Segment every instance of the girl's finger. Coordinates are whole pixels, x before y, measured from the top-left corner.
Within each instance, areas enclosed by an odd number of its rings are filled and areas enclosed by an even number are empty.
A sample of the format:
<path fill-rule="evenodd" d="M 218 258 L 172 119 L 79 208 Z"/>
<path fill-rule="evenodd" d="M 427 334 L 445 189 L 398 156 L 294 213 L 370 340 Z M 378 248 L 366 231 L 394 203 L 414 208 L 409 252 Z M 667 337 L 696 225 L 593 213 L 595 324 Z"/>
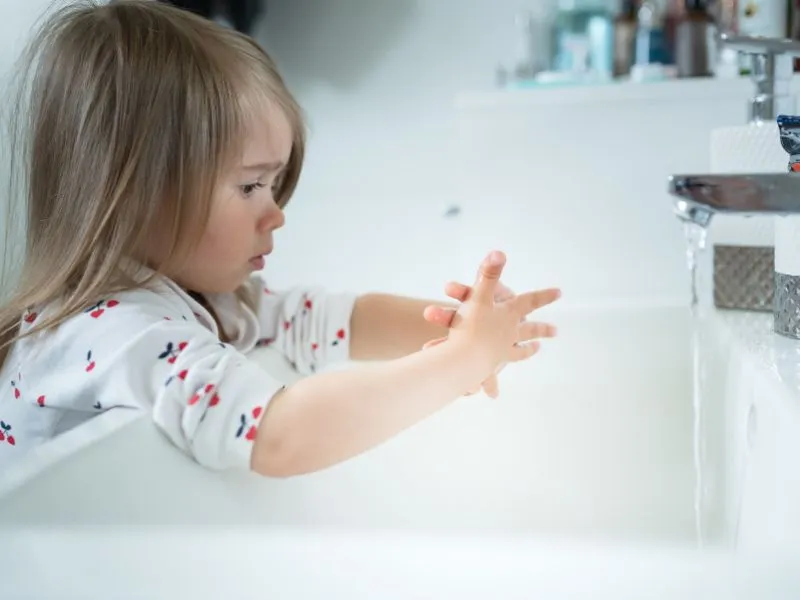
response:
<path fill-rule="evenodd" d="M 423 312 L 423 316 L 425 320 L 434 324 L 447 328 L 452 326 L 457 312 L 456 309 L 446 308 L 432 305 L 425 308 Z"/>
<path fill-rule="evenodd" d="M 524 316 L 538 309 L 548 305 L 554 302 L 560 298 L 561 294 L 560 290 L 556 288 L 540 290 L 518 295 L 511 301 L 515 310 L 522 316 Z"/>
<path fill-rule="evenodd" d="M 456 282 L 449 282 L 445 287 L 445 292 L 448 297 L 462 302 L 467 300 L 472 291 L 471 287 L 462 283 Z M 514 295 L 513 291 L 501 282 L 498 282 L 496 286 L 495 299 L 497 301 L 503 301 L 512 298 Z"/>
<path fill-rule="evenodd" d="M 479 305 L 492 306 L 494 302 L 494 295 L 498 284 L 506 264 L 506 257 L 504 253 L 497 251 L 492 251 L 485 257 L 480 266 L 478 274 L 469 299 Z"/>
<path fill-rule="evenodd" d="M 512 348 L 509 354 L 509 362 L 517 362 L 528 359 L 537 353 L 540 348 L 539 342 L 531 341 L 530 342 L 515 344 Z"/>
<path fill-rule="evenodd" d="M 457 282 L 448 282 L 445 286 L 445 292 L 447 296 L 455 300 L 462 302 L 467 300 L 472 290 L 470 286 Z"/>
<path fill-rule="evenodd" d="M 484 391 L 489 397 L 493 399 L 497 399 L 499 395 L 499 391 L 498 382 L 496 375 L 493 375 L 483 382 L 482 386 Z"/>
<path fill-rule="evenodd" d="M 538 322 L 533 322 L 523 321 L 518 328 L 518 342 L 524 342 L 535 339 L 546 338 L 551 338 L 557 336 L 557 331 L 556 327 L 550 324 Z"/>

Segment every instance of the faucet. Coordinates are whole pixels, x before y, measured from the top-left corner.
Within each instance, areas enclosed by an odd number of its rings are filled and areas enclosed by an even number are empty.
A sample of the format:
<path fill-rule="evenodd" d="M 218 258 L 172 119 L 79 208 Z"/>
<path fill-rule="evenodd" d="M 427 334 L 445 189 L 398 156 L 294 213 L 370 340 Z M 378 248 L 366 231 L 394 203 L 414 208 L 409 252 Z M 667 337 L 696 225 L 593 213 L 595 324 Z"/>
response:
<path fill-rule="evenodd" d="M 675 214 L 679 219 L 704 227 L 708 227 L 715 213 L 731 213 L 750 216 L 762 215 L 788 216 L 793 214 L 800 215 L 800 173 L 788 172 L 784 173 L 723 174 L 716 175 L 706 174 L 678 174 L 669 177 L 668 192 L 675 197 L 673 204 Z"/>
<path fill-rule="evenodd" d="M 668 192 L 676 198 L 673 203 L 676 216 L 680 219 L 704 227 L 708 227 L 715 213 L 733 213 L 741 215 L 769 215 L 786 216 L 800 214 L 800 117 L 779 115 L 777 121 L 780 143 L 789 156 L 787 173 L 777 173 L 673 175 L 669 177 Z"/>
<path fill-rule="evenodd" d="M 781 114 L 776 111 L 791 111 L 788 88 L 778 91 L 776 80 L 781 79 L 785 84 L 791 76 L 791 57 L 800 54 L 800 44 L 794 41 L 722 34 L 721 41 L 738 50 L 748 53 L 753 61 L 752 70 L 756 80 L 759 92 L 751 105 L 751 121 L 759 123 L 773 119 L 777 121 L 780 143 L 788 155 L 788 168 L 786 173 L 688 174 L 678 174 L 668 177 L 668 191 L 673 197 L 674 214 L 681 220 L 704 228 L 708 228 L 715 214 L 734 214 L 746 216 L 767 215 L 789 218 L 775 220 L 774 279 L 773 317 L 775 333 L 800 341 L 800 117 Z"/>
<path fill-rule="evenodd" d="M 771 215 L 786 217 L 775 221 L 774 278 L 774 293 L 772 301 L 773 329 L 776 334 L 795 340 L 800 340 L 800 172 L 769 174 L 674 175 L 669 178 L 669 191 L 675 198 L 673 202 L 675 215 L 682 221 L 706 228 L 710 225 L 713 216 L 718 213 L 730 213 L 748 216 Z"/>

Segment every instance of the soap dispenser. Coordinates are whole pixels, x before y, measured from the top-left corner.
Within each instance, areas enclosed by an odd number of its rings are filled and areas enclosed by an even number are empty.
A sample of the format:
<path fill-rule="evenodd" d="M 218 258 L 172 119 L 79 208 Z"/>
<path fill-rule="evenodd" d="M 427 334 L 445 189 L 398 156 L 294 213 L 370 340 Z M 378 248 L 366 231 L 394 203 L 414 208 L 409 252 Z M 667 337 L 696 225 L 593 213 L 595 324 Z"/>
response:
<path fill-rule="evenodd" d="M 795 114 L 795 96 L 790 92 L 794 57 L 800 55 L 800 43 L 791 40 L 723 34 L 719 38 L 722 46 L 741 52 L 750 62 L 750 76 L 755 85 L 755 92 L 749 101 L 748 121 L 746 125 L 720 128 L 711 132 L 710 169 L 712 173 L 785 173 L 787 166 L 786 152 L 781 145 L 777 116 Z M 709 241 L 713 247 L 713 295 L 715 305 L 719 308 L 772 311 L 774 298 L 775 225 L 771 219 L 751 219 L 739 216 L 725 215 L 718 219 L 709 233 Z"/>
<path fill-rule="evenodd" d="M 800 216 L 795 215 L 777 216 L 775 222 L 775 262 L 774 329 L 775 333 L 794 339 L 800 339 Z M 787 171 L 795 176 L 800 175 L 800 117 L 787 115 L 779 115 L 776 122 L 780 132 L 780 145 L 789 156 Z"/>

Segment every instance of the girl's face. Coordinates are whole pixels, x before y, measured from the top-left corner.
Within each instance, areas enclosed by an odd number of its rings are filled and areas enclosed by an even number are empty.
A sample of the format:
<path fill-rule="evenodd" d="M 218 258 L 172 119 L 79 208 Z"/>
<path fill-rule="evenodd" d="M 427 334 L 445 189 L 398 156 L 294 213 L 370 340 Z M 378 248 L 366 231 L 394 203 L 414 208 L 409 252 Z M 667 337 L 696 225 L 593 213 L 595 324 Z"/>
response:
<path fill-rule="evenodd" d="M 289 122 L 278 107 L 269 107 L 257 114 L 248 127 L 249 137 L 245 140 L 243 158 L 217 185 L 212 204 L 207 227 L 197 248 L 184 267 L 174 278 L 183 288 L 200 293 L 218 293 L 234 291 L 251 273 L 264 268 L 264 259 L 273 249 L 273 231 L 284 225 L 284 214 L 276 204 L 273 194 L 278 186 L 292 149 L 293 133 Z"/>

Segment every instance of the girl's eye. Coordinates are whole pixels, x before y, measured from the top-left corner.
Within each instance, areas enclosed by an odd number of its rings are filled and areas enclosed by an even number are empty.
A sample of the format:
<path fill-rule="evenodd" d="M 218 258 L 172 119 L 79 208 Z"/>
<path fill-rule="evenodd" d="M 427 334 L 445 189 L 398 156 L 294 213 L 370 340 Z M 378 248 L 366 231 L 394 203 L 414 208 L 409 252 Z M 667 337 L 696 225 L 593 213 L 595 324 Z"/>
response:
<path fill-rule="evenodd" d="M 249 197 L 255 190 L 265 188 L 265 184 L 257 182 L 251 184 L 247 184 L 240 186 L 242 193 L 245 197 Z"/>

